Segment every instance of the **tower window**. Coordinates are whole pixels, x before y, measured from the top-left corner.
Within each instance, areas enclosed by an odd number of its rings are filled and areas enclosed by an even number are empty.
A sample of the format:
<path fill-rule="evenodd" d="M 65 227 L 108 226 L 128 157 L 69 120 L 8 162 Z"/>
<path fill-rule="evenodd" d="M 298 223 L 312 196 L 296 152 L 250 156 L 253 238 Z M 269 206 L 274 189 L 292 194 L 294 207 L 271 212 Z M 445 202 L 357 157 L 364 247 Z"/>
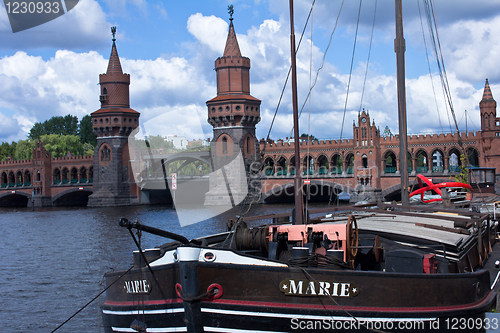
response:
<path fill-rule="evenodd" d="M 107 95 L 107 88 L 103 88 L 103 95 Z"/>
<path fill-rule="evenodd" d="M 225 136 L 222 140 L 222 152 L 223 154 L 227 154 L 228 153 L 227 148 L 227 139 Z"/>
<path fill-rule="evenodd" d="M 101 161 L 109 161 L 110 159 L 110 150 L 106 145 L 101 151 Z"/>
<path fill-rule="evenodd" d="M 250 137 L 247 137 L 246 142 L 246 146 L 247 154 L 250 154 Z"/>

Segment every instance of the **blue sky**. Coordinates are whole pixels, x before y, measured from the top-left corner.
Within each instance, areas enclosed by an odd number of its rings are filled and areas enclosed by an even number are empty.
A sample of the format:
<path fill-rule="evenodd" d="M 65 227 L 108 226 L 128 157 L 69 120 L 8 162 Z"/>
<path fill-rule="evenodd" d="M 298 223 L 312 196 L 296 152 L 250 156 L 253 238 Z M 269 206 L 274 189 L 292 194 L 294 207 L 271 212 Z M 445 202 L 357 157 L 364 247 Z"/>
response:
<path fill-rule="evenodd" d="M 0 6 L 0 142 L 24 139 L 32 125 L 58 115 L 72 114 L 81 118 L 99 108 L 98 74 L 105 72 L 111 48 L 110 26 L 117 25 L 117 45 L 124 72 L 131 73 L 131 107 L 141 113 L 141 122 L 149 124 L 152 131 L 164 134 L 185 134 L 190 140 L 212 135 L 210 127 L 206 122 L 206 101 L 216 96 L 214 62 L 222 54 L 228 27 L 227 5 L 234 4 L 234 23 L 242 53 L 251 59 L 251 94 L 262 100 L 261 113 L 262 120 L 257 126 L 257 137 L 265 137 L 289 66 L 289 28 L 287 0 L 183 1 L 109 0 L 105 1 L 81 0 L 77 6 L 65 15 L 43 25 L 13 34 L 10 28 L 4 5 Z M 478 107 L 486 77 L 491 84 L 494 97 L 500 95 L 500 36 L 497 32 L 500 25 L 500 0 L 435 0 L 440 40 L 460 129 L 465 129 L 464 110 L 469 112 L 468 130 L 476 130 L 479 125 Z M 343 134 L 343 139 L 352 137 L 351 125 L 360 107 L 369 110 L 372 119 L 382 129 L 387 126 L 397 133 L 394 37 L 394 1 L 381 0 L 377 2 L 373 43 L 362 104 L 361 97 L 376 0 L 363 0 L 361 7 L 361 16 Z M 301 133 L 309 131 L 318 138 L 339 138 L 343 116 L 359 1 L 347 0 L 342 7 L 337 28 L 316 86 L 301 118 Z M 423 0 L 404 0 L 403 16 L 405 21 L 407 90 L 409 133 L 419 133 L 449 131 L 450 126 L 432 50 L 428 44 L 435 94 L 432 89 L 422 35 L 418 4 L 423 12 Z M 306 31 L 305 40 L 298 54 L 299 104 L 303 103 L 309 86 L 310 66 L 314 74 L 321 62 L 342 3 L 338 0 L 316 0 L 313 13 L 312 46 L 310 25 Z M 271 135 L 273 139 L 288 137 L 291 129 L 290 95 L 287 91 Z M 295 0 L 295 34 L 300 35 L 311 4 L 311 0 Z M 424 15 L 424 33 L 427 28 Z"/>

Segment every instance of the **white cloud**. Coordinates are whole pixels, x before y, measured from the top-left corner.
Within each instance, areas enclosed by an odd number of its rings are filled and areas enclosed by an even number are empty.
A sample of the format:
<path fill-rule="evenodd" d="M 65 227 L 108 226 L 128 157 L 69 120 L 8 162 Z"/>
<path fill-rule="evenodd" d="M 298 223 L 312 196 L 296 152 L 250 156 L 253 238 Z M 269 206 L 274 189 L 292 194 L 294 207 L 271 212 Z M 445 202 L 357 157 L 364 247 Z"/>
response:
<path fill-rule="evenodd" d="M 7 48 L 15 50 L 24 50 L 36 48 L 82 49 L 94 49 L 103 46 L 108 40 L 108 36 L 101 32 L 108 31 L 111 24 L 106 21 L 106 16 L 98 2 L 95 0 L 80 0 L 76 6 L 67 13 L 58 18 L 36 27 L 16 33 L 12 33 L 9 21 L 5 9 L 0 7 L 0 32 L 2 35 L 2 42 L 0 48 Z"/>
<path fill-rule="evenodd" d="M 123 71 L 131 74 L 130 99 L 132 108 L 141 113 L 141 122 L 153 124 L 156 131 L 168 129 L 169 134 L 185 134 L 192 140 L 202 135 L 189 129 L 201 126 L 206 134 L 212 131 L 206 120 L 206 101 L 215 96 L 215 74 L 209 66 L 223 52 L 228 26 L 226 22 L 214 16 L 204 16 L 200 13 L 189 16 L 186 29 L 197 39 L 191 46 L 199 52 L 191 59 L 181 57 L 165 56 L 152 60 L 121 59 Z M 24 138 L 34 121 L 43 121 L 53 116 L 71 114 L 81 117 L 99 109 L 99 75 L 107 69 L 107 57 L 93 51 L 85 53 L 61 50 L 48 60 L 21 52 L 0 59 L 0 121 L 10 126 L 0 134 L 0 141 Z M 251 59 L 251 94 L 262 100 L 261 113 L 262 121 L 257 126 L 258 138 L 266 137 L 289 66 L 289 34 L 285 19 L 280 21 L 266 20 L 242 34 L 237 34 L 242 54 Z M 339 137 L 343 117 L 348 75 L 339 71 L 335 64 L 327 62 L 320 74 L 311 98 L 311 133 L 318 137 L 335 139 Z M 472 33 L 473 48 L 468 51 L 459 50 L 468 46 L 461 46 L 447 51 L 456 56 L 448 63 L 448 73 L 458 122 L 464 128 L 463 111 L 467 108 L 474 123 L 479 124 L 477 106 L 482 95 L 482 86 L 478 90 L 464 78 L 476 67 L 485 72 L 490 66 L 476 56 L 483 50 L 474 36 L 484 36 L 491 40 L 498 37 L 485 34 L 486 28 L 480 22 L 463 26 Z M 377 64 L 372 60 L 361 106 L 369 111 L 371 117 L 381 129 L 388 125 L 394 133 L 398 132 L 396 82 L 394 75 L 381 73 Z M 437 120 L 436 104 L 428 75 L 407 80 L 407 93 L 409 134 L 425 130 L 442 131 Z M 352 121 L 357 118 L 363 87 L 365 63 L 358 63 L 353 73 L 342 138 L 352 138 Z M 275 139 L 290 136 L 291 124 L 291 92 L 287 88 L 271 136 Z M 304 40 L 298 59 L 299 107 L 304 102 L 309 86 L 309 63 L 310 41 Z M 436 94 L 443 130 L 449 130 L 448 119 L 438 77 L 434 75 Z M 313 79 L 324 52 L 313 44 Z M 188 110 L 170 118 L 164 123 L 151 120 L 164 114 L 171 114 L 175 110 Z M 301 133 L 307 132 L 308 103 L 301 120 Z M 494 94 L 500 94 L 500 85 L 496 85 L 490 80 Z M 491 50 L 495 49 L 500 42 L 492 44 Z M 180 127 L 169 129 L 176 122 Z M 452 32 L 445 31 L 446 39 Z M 86 0 L 88 5 L 95 4 L 90 0 Z M 202 124 L 194 126 L 193 121 Z"/>
<path fill-rule="evenodd" d="M 207 46 L 212 50 L 219 53 L 222 56 L 224 49 L 228 31 L 228 24 L 223 19 L 213 16 L 204 16 L 200 13 L 197 13 L 190 16 L 187 23 L 187 29 L 199 42 Z"/>

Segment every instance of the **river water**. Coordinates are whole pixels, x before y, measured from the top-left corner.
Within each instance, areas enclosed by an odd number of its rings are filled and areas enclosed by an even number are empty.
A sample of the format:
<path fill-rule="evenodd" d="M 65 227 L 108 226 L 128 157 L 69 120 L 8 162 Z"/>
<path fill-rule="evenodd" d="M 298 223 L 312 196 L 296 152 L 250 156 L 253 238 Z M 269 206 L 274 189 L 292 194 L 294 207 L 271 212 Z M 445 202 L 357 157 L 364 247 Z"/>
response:
<path fill-rule="evenodd" d="M 128 269 L 132 263 L 132 252 L 136 247 L 127 229 L 118 226 L 119 219 L 125 217 L 131 220 L 137 219 L 142 223 L 181 234 L 190 239 L 226 230 L 226 221 L 240 212 L 238 208 L 207 220 L 184 227 L 180 226 L 175 210 L 170 206 L 131 206 L 115 208 L 60 207 L 38 208 L 33 212 L 28 208 L 0 208 L 0 226 L 1 234 L 0 249 L 2 266 L 0 270 L 0 326 L 2 332 L 31 332 L 50 333 L 63 322 L 99 293 L 102 276 L 106 271 Z M 96 301 L 55 332 L 99 332 L 98 302 Z M 272 205 L 253 205 L 248 215 L 285 212 L 291 211 L 291 204 L 274 204 Z M 144 233 L 142 239 L 143 248 L 153 247 L 167 242 L 164 238 Z M 313 207 L 323 207 L 327 204 L 317 204 Z"/>

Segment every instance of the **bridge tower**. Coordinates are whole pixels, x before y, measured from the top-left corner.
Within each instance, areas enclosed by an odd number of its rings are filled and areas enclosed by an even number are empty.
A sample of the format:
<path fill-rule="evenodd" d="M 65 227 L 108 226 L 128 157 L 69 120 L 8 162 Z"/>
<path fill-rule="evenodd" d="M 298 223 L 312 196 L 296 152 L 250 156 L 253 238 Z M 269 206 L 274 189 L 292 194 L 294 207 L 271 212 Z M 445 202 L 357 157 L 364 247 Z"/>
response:
<path fill-rule="evenodd" d="M 379 131 L 375 125 L 375 121 L 371 122 L 369 112 L 364 110 L 358 114 L 358 122 L 353 124 L 353 132 L 355 157 L 353 166 L 357 184 L 356 191 L 351 196 L 351 202 L 356 202 L 362 200 L 366 200 L 370 202 L 376 201 L 381 199 L 381 189 L 380 170 L 378 170 L 381 164 L 381 158 L 380 135 Z"/>
<path fill-rule="evenodd" d="M 128 138 L 134 129 L 138 127 L 140 113 L 130 108 L 129 96 L 130 74 L 123 74 L 115 43 L 116 27 L 112 27 L 113 43 L 106 73 L 99 76 L 101 108 L 91 114 L 93 125 L 93 131 L 97 138 L 97 143 L 94 153 L 94 193 L 89 197 L 88 206 L 113 206 L 128 205 L 137 201 L 136 195 L 137 190 L 133 178 L 129 155 Z"/>
<path fill-rule="evenodd" d="M 232 16 L 231 19 L 223 57 L 216 58 L 215 65 L 217 88 L 217 96 L 206 102 L 208 110 L 208 123 L 213 126 L 213 139 L 211 143 L 211 167 L 213 171 L 218 170 L 223 166 L 236 159 L 241 151 L 244 161 L 245 170 L 248 176 L 251 163 L 260 159 L 259 143 L 255 135 L 255 126 L 260 120 L 260 100 L 250 95 L 250 58 L 242 56 L 235 33 Z M 210 205 L 226 204 L 219 202 L 220 196 L 217 192 L 216 187 L 227 192 L 227 188 L 223 183 L 223 178 L 213 176 L 210 181 L 210 190 L 207 194 L 205 204 Z"/>
<path fill-rule="evenodd" d="M 495 130 L 499 127 L 496 126 L 496 111 L 497 103 L 493 98 L 488 79 L 486 79 L 483 95 L 482 99 L 479 104 L 481 119 L 481 131 L 486 131 Z"/>

